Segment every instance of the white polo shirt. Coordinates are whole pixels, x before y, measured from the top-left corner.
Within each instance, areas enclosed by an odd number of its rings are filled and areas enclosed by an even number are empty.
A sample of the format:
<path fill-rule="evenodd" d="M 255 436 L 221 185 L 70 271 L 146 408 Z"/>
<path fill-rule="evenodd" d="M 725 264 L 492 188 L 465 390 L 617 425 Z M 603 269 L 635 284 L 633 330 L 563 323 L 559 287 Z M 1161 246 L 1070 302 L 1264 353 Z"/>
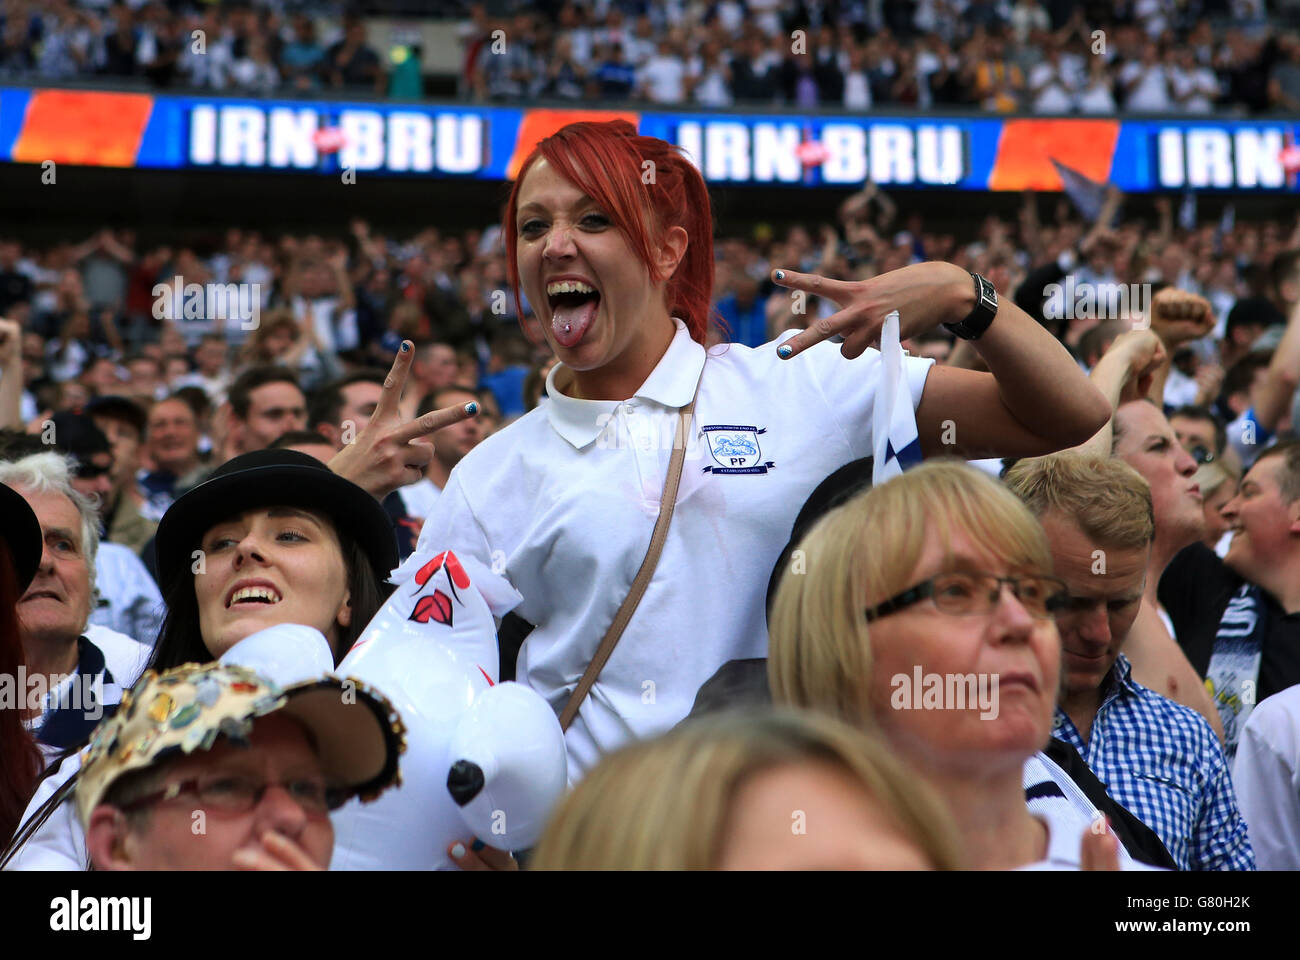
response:
<path fill-rule="evenodd" d="M 1266 698 L 1252 711 L 1241 734 L 1232 774 L 1241 813 L 1246 823 L 1259 870 L 1300 870 L 1300 684 Z"/>
<path fill-rule="evenodd" d="M 727 660 L 767 656 L 765 595 L 768 579 L 803 503 L 821 479 L 851 460 L 872 455 L 872 412 L 881 363 L 875 349 L 852 361 L 844 360 L 837 345 L 825 341 L 789 361 L 778 359 L 775 341 L 755 349 L 736 344 L 713 348 L 705 368 L 672 522 L 659 563 L 642 601 L 567 734 L 571 780 L 580 777 L 600 755 L 630 740 L 666 731 L 688 714 L 699 687 Z M 469 553 L 503 573 L 524 598 L 515 611 L 535 627 L 520 652 L 517 676 L 561 712 L 630 587 L 650 542 L 672 450 L 678 408 L 690 402 L 706 355 L 678 319 L 676 336 L 648 379 L 627 402 L 576 400 L 555 389 L 556 367 L 546 382 L 550 402 L 486 439 L 457 465 L 422 530 L 420 545 Z M 904 371 L 915 411 L 932 361 L 906 357 Z"/>

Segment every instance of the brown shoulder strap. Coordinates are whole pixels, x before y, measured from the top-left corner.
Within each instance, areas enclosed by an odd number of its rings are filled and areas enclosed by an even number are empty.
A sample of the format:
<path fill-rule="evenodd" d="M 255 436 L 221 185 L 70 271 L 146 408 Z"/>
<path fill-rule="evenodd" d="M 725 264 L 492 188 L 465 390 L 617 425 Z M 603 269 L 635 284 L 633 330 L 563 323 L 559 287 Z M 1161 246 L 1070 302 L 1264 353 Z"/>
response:
<path fill-rule="evenodd" d="M 561 713 L 560 722 L 563 731 L 568 729 L 636 609 L 655 570 L 666 539 L 674 508 L 685 456 L 687 434 L 690 429 L 703 371 L 691 402 L 679 411 L 679 422 L 674 441 L 674 447 L 661 499 L 659 512 L 647 553 L 629 591 L 604 637 Z"/>

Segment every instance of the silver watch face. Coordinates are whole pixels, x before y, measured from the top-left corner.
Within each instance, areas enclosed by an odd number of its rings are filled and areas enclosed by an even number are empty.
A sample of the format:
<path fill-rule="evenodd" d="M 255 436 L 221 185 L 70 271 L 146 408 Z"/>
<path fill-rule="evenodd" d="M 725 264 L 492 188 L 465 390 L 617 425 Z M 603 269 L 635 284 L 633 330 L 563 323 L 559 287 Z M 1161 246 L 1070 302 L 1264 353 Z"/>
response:
<path fill-rule="evenodd" d="M 982 304 L 994 310 L 998 307 L 998 299 L 996 290 L 991 283 L 986 278 L 980 277 L 980 299 Z"/>

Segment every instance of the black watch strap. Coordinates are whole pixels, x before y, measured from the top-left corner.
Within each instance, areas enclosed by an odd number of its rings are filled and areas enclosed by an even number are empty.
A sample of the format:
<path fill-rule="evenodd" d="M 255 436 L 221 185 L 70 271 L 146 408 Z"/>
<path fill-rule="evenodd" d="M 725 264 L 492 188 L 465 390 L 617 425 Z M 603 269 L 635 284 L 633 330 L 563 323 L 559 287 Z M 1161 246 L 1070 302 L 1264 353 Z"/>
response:
<path fill-rule="evenodd" d="M 963 320 L 957 323 L 947 323 L 943 325 L 957 337 L 967 340 L 977 340 L 987 329 L 996 315 L 999 303 L 997 293 L 992 284 L 982 275 L 972 273 L 976 300 L 974 308 Z"/>

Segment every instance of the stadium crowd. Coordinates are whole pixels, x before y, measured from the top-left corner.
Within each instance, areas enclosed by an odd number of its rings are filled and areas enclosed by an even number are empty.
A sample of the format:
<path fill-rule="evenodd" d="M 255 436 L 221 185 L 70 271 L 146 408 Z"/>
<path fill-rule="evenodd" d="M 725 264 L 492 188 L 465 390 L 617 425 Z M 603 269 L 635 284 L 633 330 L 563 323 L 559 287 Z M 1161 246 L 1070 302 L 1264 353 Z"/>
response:
<path fill-rule="evenodd" d="M 1294 31 L 1295 4 L 1282 0 L 1086 2 L 1079 0 L 924 0 L 906 3 L 745 0 L 470 5 L 456 32 L 463 46 L 462 63 L 421 63 L 423 53 L 410 37 L 395 37 L 389 48 L 376 49 L 363 15 L 270 2 L 223 5 L 6 0 L 0 6 L 0 79 L 67 80 L 93 76 L 162 86 L 294 95 L 340 89 L 399 97 L 422 96 L 425 74 L 457 75 L 460 94 L 491 102 L 606 100 L 722 108 L 744 103 L 864 110 L 875 106 L 969 108 L 1008 112 L 1109 114 L 1124 111 L 1202 114 L 1215 110 L 1294 112 L 1300 104 L 1300 39 Z"/>
<path fill-rule="evenodd" d="M 1238 869 L 1300 867 L 1300 830 L 1286 744 L 1300 721 L 1300 545 L 1300 221 L 1200 220 L 1160 200 L 1153 218 L 1125 213 L 1113 188 L 1093 221 L 1028 193 L 1014 221 L 988 216 L 967 233 L 939 231 L 870 183 L 843 201 L 835 223 L 765 225 L 744 236 L 721 236 L 689 269 L 709 276 L 719 324 L 694 343 L 680 319 L 665 358 L 731 339 L 706 369 L 717 378 L 758 363 L 775 379 L 845 363 L 822 324 L 873 284 L 932 322 L 903 337 L 919 447 L 969 460 L 921 464 L 875 486 L 858 442 L 813 444 L 842 468 L 801 488 L 792 455 L 781 480 L 810 495 L 774 568 L 754 549 L 754 597 L 767 585 L 765 659 L 728 659 L 710 679 L 675 661 L 677 716 L 772 702 L 786 712 L 706 718 L 603 758 L 602 700 L 569 738 L 570 769 L 584 773 L 535 851 L 537 867 L 815 866 Z M 122 709 L 102 725 L 50 695 L 36 708 L 0 711 L 0 835 L 16 832 L 45 765 L 91 741 L 80 777 L 47 780 L 36 797 L 58 804 L 76 784 L 75 812 L 35 828 L 65 832 L 66 849 L 101 868 L 185 862 L 184 822 L 135 815 L 190 789 L 206 807 L 277 823 L 254 850 L 205 845 L 205 865 L 306 869 L 329 866 L 333 841 L 321 825 L 349 793 L 373 794 L 390 787 L 396 747 L 382 737 L 331 745 L 342 727 L 296 711 L 297 686 L 272 704 L 261 679 L 212 663 L 242 638 L 229 610 L 319 627 L 337 664 L 378 608 L 387 571 L 427 545 L 486 554 L 502 537 L 539 537 L 551 565 L 545 522 L 607 544 L 641 536 L 595 508 L 513 514 L 535 487 L 588 483 L 603 496 L 623 488 L 616 477 L 572 480 L 590 461 L 533 477 L 538 459 L 574 457 L 548 424 L 590 437 L 554 359 L 573 323 L 586 330 L 590 290 L 529 287 L 531 220 L 512 238 L 499 228 L 397 237 L 358 219 L 333 236 L 264 233 L 233 227 L 209 243 L 142 244 L 128 228 L 40 247 L 0 237 L 0 484 L 8 517 L 28 503 L 42 550 L 24 560 L 19 522 L 6 526 L 0 585 L 1 673 L 102 676 L 103 706 L 117 708 L 147 661 L 155 671 L 136 692 L 159 710 Z M 1036 430 L 1025 412 L 990 439 L 969 440 L 1007 411 L 970 396 L 955 440 L 927 436 L 939 422 L 919 391 L 1015 380 L 1002 349 L 1049 381 L 1005 388 L 1021 404 L 1056 389 Z M 509 542 L 524 605 L 500 623 L 500 678 L 550 683 L 536 665 L 552 597 L 528 582 L 527 545 Z M 1002 718 L 898 707 L 897 677 L 967 674 L 1002 676 Z M 238 580 L 224 603 L 185 568 L 198 541 L 221 564 L 265 557 L 300 593 L 283 605 L 275 584 Z M 1016 336 L 963 337 L 941 324 L 941 292 L 971 289 L 966 271 L 986 278 L 1002 303 L 986 321 Z M 222 741 L 239 727 L 273 774 L 316 750 L 322 769 L 272 794 L 265 780 L 203 777 L 238 760 Z M 626 256 L 591 225 L 546 247 L 546 258 L 588 257 L 633 284 Z M 770 817 L 813 798 L 836 830 L 800 847 Z M 835 411 L 873 396 L 828 372 L 807 388 Z M 251 476 L 272 466 L 300 492 L 330 490 L 290 511 Z M 457 844 L 451 855 L 464 868 L 509 868 L 504 852 Z M 183 735 L 189 755 L 150 772 L 140 766 Z M 550 567 L 569 590 L 602 588 L 595 577 Z M 793 549 L 835 576 L 790 576 Z M 605 290 L 616 310 L 641 309 L 651 298 Z M 407 441 L 417 429 L 434 440 L 412 465 Z M 557 711 L 577 675 L 558 670 Z"/>

